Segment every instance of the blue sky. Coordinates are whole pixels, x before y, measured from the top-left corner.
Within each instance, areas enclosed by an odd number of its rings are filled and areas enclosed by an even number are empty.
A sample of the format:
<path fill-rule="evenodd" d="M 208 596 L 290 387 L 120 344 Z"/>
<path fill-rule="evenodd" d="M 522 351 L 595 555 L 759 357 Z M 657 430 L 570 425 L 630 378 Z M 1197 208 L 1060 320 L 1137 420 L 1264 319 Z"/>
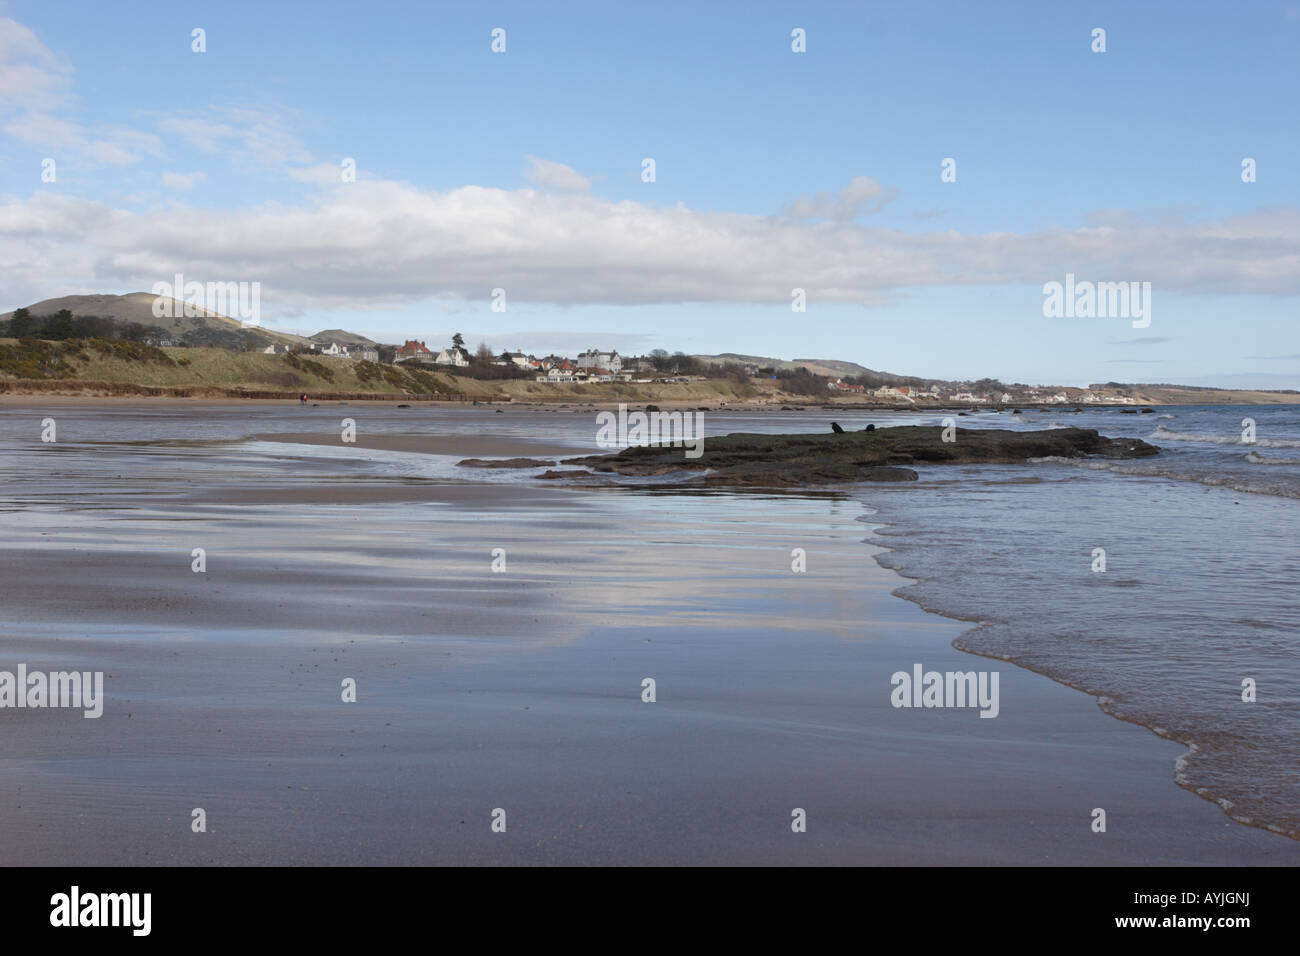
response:
<path fill-rule="evenodd" d="M 261 282 L 264 325 L 299 332 L 341 326 L 385 341 L 465 339 L 536 351 L 606 347 L 839 358 L 906 374 L 1032 382 L 1160 381 L 1300 388 L 1300 136 L 1297 108 L 1300 3 L 658 4 L 203 3 L 3 3 L 0 13 L 0 310 L 74 292 L 140 292 L 180 271 L 193 280 Z M 1069 273 L 1086 280 L 1151 282 L 1151 326 L 1136 330 L 1126 318 L 1044 318 L 1042 286 Z M 807 312 L 791 312 L 792 288 L 806 289 Z M 357 182 L 341 182 L 339 163 L 355 158 Z M 491 289 L 506 289 L 506 312 L 490 311 Z M 1242 183 L 1242 158 L 1257 161 L 1257 182 Z M 955 158 L 957 181 L 940 182 L 940 163 Z M 807 53 L 791 51 L 793 28 L 806 30 Z M 506 30 L 506 53 L 489 49 L 495 27 Z M 193 28 L 206 30 L 206 53 L 191 51 Z M 56 160 L 57 181 L 41 182 L 42 160 Z M 1091 51 L 1095 27 L 1106 29 L 1106 53 Z M 643 158 L 655 159 L 655 182 L 642 182 Z"/>

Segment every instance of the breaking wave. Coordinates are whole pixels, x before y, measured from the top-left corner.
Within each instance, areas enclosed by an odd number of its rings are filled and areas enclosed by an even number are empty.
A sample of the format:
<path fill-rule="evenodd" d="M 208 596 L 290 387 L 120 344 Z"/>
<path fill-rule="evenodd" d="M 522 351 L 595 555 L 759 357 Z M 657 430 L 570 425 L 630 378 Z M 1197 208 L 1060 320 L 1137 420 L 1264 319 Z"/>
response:
<path fill-rule="evenodd" d="M 1251 450 L 1245 457 L 1246 461 L 1253 464 L 1268 465 L 1288 465 L 1293 466 L 1300 465 L 1300 459 L 1294 458 L 1272 458 L 1259 455 Z"/>
<path fill-rule="evenodd" d="M 1089 470 L 1144 477 L 1156 477 L 1180 481 L 1195 482 L 1214 487 L 1222 487 L 1243 493 L 1269 495 L 1296 499 L 1300 499 L 1300 484 L 1259 482 L 1249 476 L 1220 472 L 1184 471 L 1145 464 L 1137 464 L 1125 461 L 1090 459 L 1078 459 L 1055 456 L 1047 456 L 1028 459 L 1033 463 L 1063 464 Z M 1271 464 L 1283 464 L 1300 463 L 1279 459 L 1264 459 Z"/>
<path fill-rule="evenodd" d="M 1224 435 L 1198 434 L 1177 432 L 1160 425 L 1148 438 L 1154 440 L 1199 442 L 1221 444 L 1251 444 L 1242 441 L 1240 435 Z M 1281 439 L 1257 438 L 1253 444 L 1263 447 L 1286 448 L 1300 448 L 1300 440 L 1294 439 Z"/>

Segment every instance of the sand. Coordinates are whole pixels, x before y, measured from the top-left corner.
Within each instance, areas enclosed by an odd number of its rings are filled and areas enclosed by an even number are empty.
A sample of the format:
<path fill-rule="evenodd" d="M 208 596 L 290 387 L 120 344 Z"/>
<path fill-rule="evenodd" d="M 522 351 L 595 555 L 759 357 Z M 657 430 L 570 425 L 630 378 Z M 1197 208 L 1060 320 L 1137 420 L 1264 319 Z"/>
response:
<path fill-rule="evenodd" d="M 327 481 L 310 474 L 241 480 L 198 463 L 141 470 L 124 483 L 86 482 L 69 470 L 4 501 L 0 667 L 103 669 L 108 700 L 100 720 L 61 710 L 0 710 L 0 862 L 25 865 L 228 864 L 1297 864 L 1300 843 L 1234 822 L 1172 781 L 1181 746 L 1104 715 L 1090 697 L 1008 664 L 957 652 L 950 643 L 965 626 L 890 595 L 903 579 L 877 565 L 861 505 L 831 496 L 656 495 L 491 482 Z M 916 662 L 935 670 L 998 670 L 1001 714 L 989 721 L 972 710 L 893 709 L 889 675 Z M 515 455 L 516 438 L 495 445 L 482 438 L 473 454 Z M 806 549 L 808 572 L 791 573 L 791 548 Z M 1090 832 L 1093 808 L 1108 810 L 1107 833 Z M 192 548 L 206 549 L 206 573 L 190 570 Z M 192 809 L 206 810 L 207 833 L 191 832 Z M 807 811 L 807 833 L 791 832 L 793 809 Z M 343 679 L 356 679 L 357 702 L 340 701 Z M 657 701 L 641 701 L 643 678 L 655 678 Z M 494 809 L 506 810 L 506 833 L 491 832 Z M 493 549 L 505 549 L 506 571 L 492 571 Z"/>
<path fill-rule="evenodd" d="M 361 449 L 413 452 L 422 454 L 455 456 L 459 458 L 532 456 L 541 455 L 576 455 L 589 451 L 586 447 L 577 444 L 549 443 L 525 439 L 515 439 L 494 435 L 396 435 L 367 433 L 363 427 L 358 431 L 352 444 Z M 309 432 L 259 434 L 251 436 L 255 440 L 297 444 L 307 444 L 331 447 L 343 445 L 340 431 L 332 434 Z"/>

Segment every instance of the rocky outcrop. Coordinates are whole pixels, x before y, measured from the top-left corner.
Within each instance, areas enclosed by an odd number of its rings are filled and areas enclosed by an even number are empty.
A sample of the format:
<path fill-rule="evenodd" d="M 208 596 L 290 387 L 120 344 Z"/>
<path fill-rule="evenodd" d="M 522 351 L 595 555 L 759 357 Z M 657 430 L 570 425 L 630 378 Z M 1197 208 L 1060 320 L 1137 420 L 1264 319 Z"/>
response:
<path fill-rule="evenodd" d="M 593 477 L 592 473 L 583 469 L 561 470 L 552 469 L 534 477 L 538 479 L 562 479 L 584 477 Z"/>
<path fill-rule="evenodd" d="M 873 480 L 913 480 L 917 474 L 910 469 L 897 467 L 915 464 L 1020 464 L 1031 458 L 1138 458 L 1158 454 L 1158 448 L 1138 439 L 1111 439 L 1091 429 L 1065 428 L 1035 431 L 980 429 L 953 429 L 950 442 L 943 441 L 944 429 L 936 426 L 902 426 L 871 431 L 790 435 L 768 434 L 736 434 L 704 439 L 702 456 L 686 459 L 682 448 L 666 446 L 633 447 L 614 454 L 567 459 L 562 464 L 590 468 L 593 472 L 635 476 L 651 476 L 683 471 L 705 472 L 681 484 L 688 486 L 709 485 L 782 487 Z"/>
<path fill-rule="evenodd" d="M 551 460 L 545 460 L 518 457 L 506 459 L 481 459 L 475 458 L 462 460 L 457 463 L 457 466 L 492 469 L 516 469 L 554 466 L 558 462 Z"/>

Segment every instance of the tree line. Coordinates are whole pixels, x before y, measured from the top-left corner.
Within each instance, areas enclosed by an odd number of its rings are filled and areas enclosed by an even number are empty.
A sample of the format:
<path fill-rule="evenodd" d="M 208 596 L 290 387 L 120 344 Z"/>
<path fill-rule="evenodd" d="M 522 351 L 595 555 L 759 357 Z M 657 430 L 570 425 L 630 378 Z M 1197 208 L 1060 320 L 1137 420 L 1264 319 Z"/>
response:
<path fill-rule="evenodd" d="M 0 324 L 4 336 L 18 339 L 31 338 L 59 341 L 70 339 L 113 338 L 142 343 L 157 331 L 138 322 L 116 323 L 110 319 L 94 316 L 76 316 L 66 308 L 51 315 L 35 316 L 26 308 L 18 308 L 9 320 Z"/>

